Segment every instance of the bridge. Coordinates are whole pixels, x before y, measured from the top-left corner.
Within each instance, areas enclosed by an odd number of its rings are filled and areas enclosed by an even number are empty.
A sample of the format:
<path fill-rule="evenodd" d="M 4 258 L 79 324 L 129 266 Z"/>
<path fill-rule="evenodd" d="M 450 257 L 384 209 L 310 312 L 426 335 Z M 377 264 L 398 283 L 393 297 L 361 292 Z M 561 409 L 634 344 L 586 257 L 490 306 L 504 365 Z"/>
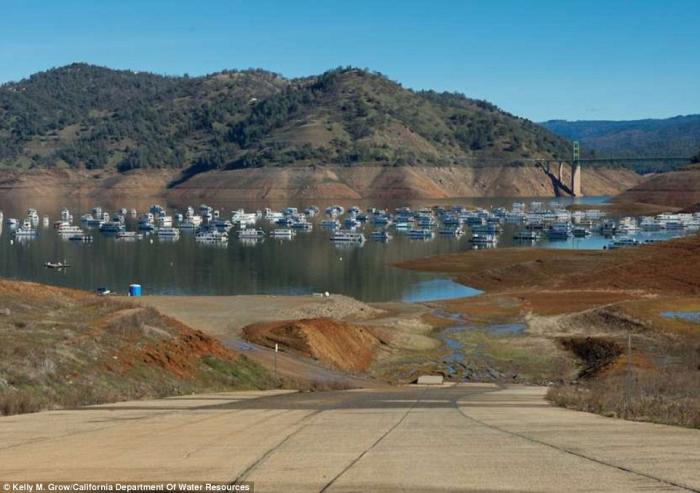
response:
<path fill-rule="evenodd" d="M 582 170 L 584 165 L 591 166 L 601 165 L 616 166 L 632 163 L 637 164 L 670 164 L 681 165 L 692 163 L 692 157 L 673 156 L 623 157 L 580 158 L 580 144 L 576 140 L 573 144 L 573 150 L 571 159 L 557 158 L 463 158 L 456 160 L 456 164 L 473 165 L 534 165 L 541 169 L 551 180 L 554 192 L 558 196 L 565 195 L 577 197 L 583 196 L 582 189 L 583 177 Z"/>
<path fill-rule="evenodd" d="M 543 170 L 551 180 L 556 195 L 566 194 L 575 197 L 582 197 L 582 164 L 597 165 L 618 165 L 628 163 L 638 164 L 643 163 L 686 164 L 691 162 L 691 158 L 687 157 L 668 156 L 648 157 L 634 157 L 580 158 L 580 146 L 578 141 L 573 141 L 573 147 L 572 160 L 534 160 L 535 164 Z"/>

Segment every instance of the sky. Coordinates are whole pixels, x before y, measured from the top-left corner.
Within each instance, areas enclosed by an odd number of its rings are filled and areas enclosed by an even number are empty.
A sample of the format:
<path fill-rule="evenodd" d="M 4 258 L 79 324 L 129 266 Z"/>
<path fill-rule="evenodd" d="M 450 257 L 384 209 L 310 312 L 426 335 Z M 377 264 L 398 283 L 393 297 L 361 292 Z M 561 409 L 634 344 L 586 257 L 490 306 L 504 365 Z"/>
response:
<path fill-rule="evenodd" d="M 16 81 L 39 71 L 75 62 L 175 75 L 201 75 L 227 69 L 262 68 L 291 77 L 317 74 L 334 67 L 350 65 L 378 71 L 408 87 L 462 92 L 470 97 L 488 100 L 509 112 L 536 121 L 551 119 L 614 119 L 660 118 L 700 112 L 700 0 L 458 0 L 345 0 L 254 0 L 0 0 L 0 82 Z"/>

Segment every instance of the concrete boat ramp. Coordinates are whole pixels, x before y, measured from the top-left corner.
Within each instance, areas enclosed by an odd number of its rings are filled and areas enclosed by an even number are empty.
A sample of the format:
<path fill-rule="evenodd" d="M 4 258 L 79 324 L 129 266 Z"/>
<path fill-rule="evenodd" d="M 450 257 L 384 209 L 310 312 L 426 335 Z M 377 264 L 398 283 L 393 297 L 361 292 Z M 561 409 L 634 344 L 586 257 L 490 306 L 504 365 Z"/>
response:
<path fill-rule="evenodd" d="M 487 384 L 464 384 L 305 393 L 281 391 L 220 393 L 124 403 L 0 418 L 0 481 L 206 481 L 219 482 L 254 481 L 256 492 L 301 491 L 402 491 L 407 492 L 501 491 L 700 491 L 700 431 L 645 423 L 630 422 L 552 407 L 543 398 L 546 388 L 514 385 L 502 388 Z"/>

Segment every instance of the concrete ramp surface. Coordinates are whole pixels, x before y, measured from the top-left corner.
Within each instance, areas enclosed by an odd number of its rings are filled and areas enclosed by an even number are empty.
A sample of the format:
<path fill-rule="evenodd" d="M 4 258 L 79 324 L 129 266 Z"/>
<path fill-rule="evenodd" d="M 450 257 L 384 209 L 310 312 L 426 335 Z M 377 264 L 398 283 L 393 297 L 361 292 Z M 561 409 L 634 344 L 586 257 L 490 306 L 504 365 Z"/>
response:
<path fill-rule="evenodd" d="M 55 481 L 109 481 L 176 480 L 229 482 L 254 480 L 256 492 L 301 491 L 398 491 L 421 492 L 482 491 L 700 491 L 700 431 L 666 426 L 624 421 L 552 407 L 543 400 L 546 388 L 519 386 L 500 388 L 488 383 L 450 386 L 414 386 L 398 388 L 308 393 L 270 392 L 239 392 L 187 396 L 0 418 L 0 480 Z"/>

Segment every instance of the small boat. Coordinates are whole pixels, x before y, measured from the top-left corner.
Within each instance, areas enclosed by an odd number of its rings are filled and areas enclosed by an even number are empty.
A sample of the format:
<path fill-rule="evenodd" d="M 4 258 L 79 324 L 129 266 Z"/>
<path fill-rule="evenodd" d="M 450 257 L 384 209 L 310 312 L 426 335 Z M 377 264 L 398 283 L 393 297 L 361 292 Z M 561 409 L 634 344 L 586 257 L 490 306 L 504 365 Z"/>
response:
<path fill-rule="evenodd" d="M 67 263 L 65 261 L 63 262 L 47 262 L 43 265 L 47 268 L 56 269 L 62 269 L 69 268 L 72 266 L 71 265 Z"/>

